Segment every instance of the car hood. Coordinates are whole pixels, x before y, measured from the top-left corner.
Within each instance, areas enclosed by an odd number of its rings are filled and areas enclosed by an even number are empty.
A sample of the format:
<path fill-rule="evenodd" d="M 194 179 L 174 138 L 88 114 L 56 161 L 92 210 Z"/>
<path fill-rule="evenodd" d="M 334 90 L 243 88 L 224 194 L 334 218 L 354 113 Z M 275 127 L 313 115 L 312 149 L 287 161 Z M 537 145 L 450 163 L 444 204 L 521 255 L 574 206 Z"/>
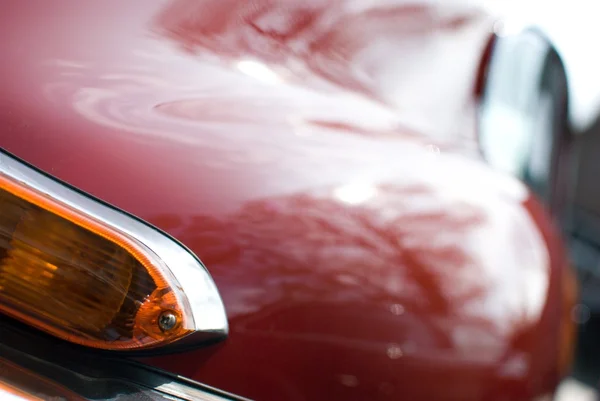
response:
<path fill-rule="evenodd" d="M 564 265 L 560 247 L 543 213 L 521 183 L 489 169 L 476 154 L 473 89 L 480 58 L 491 31 L 490 19 L 464 6 L 394 1 L 369 2 L 341 1 L 144 0 L 88 2 L 72 0 L 14 2 L 5 2 L 0 20 L 0 50 L 5 60 L 0 77 L 0 146 L 62 180 L 138 216 L 178 238 L 201 258 L 221 290 L 232 330 L 224 343 L 184 354 L 153 359 L 156 365 L 241 395 L 263 399 L 397 399 L 401 393 L 411 400 L 471 400 L 538 395 L 552 388 L 557 341 L 553 333 L 536 342 L 533 334 L 557 332 L 556 273 Z"/>

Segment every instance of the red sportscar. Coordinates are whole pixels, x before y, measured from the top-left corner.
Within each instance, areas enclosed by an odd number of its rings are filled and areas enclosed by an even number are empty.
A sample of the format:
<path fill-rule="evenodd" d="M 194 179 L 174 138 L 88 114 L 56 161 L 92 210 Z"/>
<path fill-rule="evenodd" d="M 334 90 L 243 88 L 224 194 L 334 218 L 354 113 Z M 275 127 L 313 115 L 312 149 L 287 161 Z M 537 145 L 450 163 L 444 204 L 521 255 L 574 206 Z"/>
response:
<path fill-rule="evenodd" d="M 558 229 L 565 218 L 566 159 L 570 148 L 567 81 L 561 59 L 545 35 L 531 28 L 508 33 L 494 17 L 462 2 L 379 0 L 53 0 L 4 0 L 0 17 L 0 288 L 0 398 L 4 400 L 283 400 L 548 401 L 571 365 L 574 337 L 571 315 L 577 288 Z"/>

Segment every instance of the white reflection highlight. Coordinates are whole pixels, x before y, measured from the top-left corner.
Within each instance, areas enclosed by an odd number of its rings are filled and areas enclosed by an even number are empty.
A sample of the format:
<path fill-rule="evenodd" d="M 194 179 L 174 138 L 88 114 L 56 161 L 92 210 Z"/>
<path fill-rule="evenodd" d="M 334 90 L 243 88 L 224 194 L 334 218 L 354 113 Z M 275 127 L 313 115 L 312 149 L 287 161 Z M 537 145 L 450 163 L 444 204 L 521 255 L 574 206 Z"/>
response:
<path fill-rule="evenodd" d="M 399 316 L 405 313 L 405 309 L 402 305 L 398 304 L 393 304 L 390 306 L 390 310 L 392 314 Z"/>
<path fill-rule="evenodd" d="M 377 195 L 377 189 L 373 185 L 361 183 L 355 183 L 344 186 L 335 189 L 334 194 L 335 198 L 347 204 L 352 205 L 358 205 L 365 202 L 369 200 Z"/>
<path fill-rule="evenodd" d="M 583 383 L 571 378 L 564 380 L 558 388 L 554 399 L 557 401 L 593 401 L 597 400 L 598 393 L 596 389 Z"/>
<path fill-rule="evenodd" d="M 243 73 L 262 82 L 272 84 L 276 84 L 282 82 L 281 77 L 270 68 L 263 63 L 257 61 L 251 60 L 242 60 L 236 63 L 236 68 Z"/>
<path fill-rule="evenodd" d="M 9 387 L 4 389 L 0 387 L 0 396 L 2 400 L 7 401 L 23 401 L 27 399 L 28 399 L 26 394 L 24 392 L 22 396 L 12 392 L 13 387 Z M 15 392 L 19 390 L 13 389 L 15 390 Z"/>
<path fill-rule="evenodd" d="M 403 352 L 399 345 L 395 344 L 390 344 L 387 349 L 387 356 L 391 359 L 398 359 L 402 357 L 403 356 Z"/>

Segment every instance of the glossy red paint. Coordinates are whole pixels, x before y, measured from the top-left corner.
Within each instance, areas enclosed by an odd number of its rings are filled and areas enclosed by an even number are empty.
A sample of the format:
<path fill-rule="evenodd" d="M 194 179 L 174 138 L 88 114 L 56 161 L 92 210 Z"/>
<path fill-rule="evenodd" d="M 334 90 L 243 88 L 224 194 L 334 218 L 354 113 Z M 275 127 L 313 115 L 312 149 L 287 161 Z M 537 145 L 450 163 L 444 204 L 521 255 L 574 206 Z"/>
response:
<path fill-rule="evenodd" d="M 249 2 L 238 0 L 144 0 L 83 2 L 78 0 L 7 0 L 0 15 L 2 67 L 0 75 L 0 146 L 55 176 L 152 223 L 181 240 L 204 261 L 220 289 L 228 311 L 231 332 L 226 342 L 182 354 L 152 358 L 147 362 L 237 394 L 263 400 L 529 400 L 552 392 L 558 378 L 561 275 L 566 267 L 561 247 L 544 213 L 519 182 L 490 170 L 475 153 L 473 95 L 479 60 L 492 29 L 489 18 L 463 7 L 392 2 L 265 0 Z"/>

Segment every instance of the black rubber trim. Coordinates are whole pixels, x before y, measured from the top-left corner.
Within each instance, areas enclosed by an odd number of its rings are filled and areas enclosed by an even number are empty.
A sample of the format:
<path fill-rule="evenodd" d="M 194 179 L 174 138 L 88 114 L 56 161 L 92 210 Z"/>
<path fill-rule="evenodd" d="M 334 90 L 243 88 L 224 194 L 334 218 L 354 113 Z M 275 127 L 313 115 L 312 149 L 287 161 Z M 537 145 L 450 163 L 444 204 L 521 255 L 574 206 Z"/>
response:
<path fill-rule="evenodd" d="M 0 315 L 0 358 L 39 375 L 79 395 L 85 399 L 113 399 L 121 394 L 130 394 L 132 399 L 150 399 L 135 395 L 135 391 L 147 390 L 160 393 L 164 391 L 159 387 L 167 384 L 178 387 L 183 390 L 191 389 L 213 396 L 216 400 L 249 401 L 246 399 L 168 372 L 148 366 L 129 358 L 98 350 L 77 346 L 32 329 L 22 323 Z M 179 399 L 172 394 L 163 393 L 174 399 Z M 4 373 L 0 372 L 0 380 Z"/>

